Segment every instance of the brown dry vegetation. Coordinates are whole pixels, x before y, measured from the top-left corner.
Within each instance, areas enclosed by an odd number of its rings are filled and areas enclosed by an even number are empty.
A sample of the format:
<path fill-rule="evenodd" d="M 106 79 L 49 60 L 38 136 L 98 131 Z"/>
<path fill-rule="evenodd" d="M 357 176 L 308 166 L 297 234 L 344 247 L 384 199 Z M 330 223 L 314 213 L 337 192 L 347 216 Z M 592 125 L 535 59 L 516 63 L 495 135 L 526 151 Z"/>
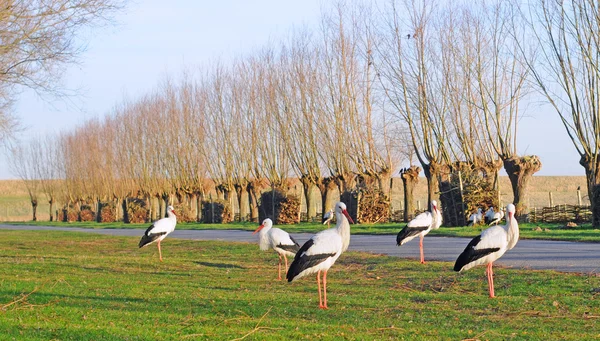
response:
<path fill-rule="evenodd" d="M 552 192 L 554 204 L 577 204 L 577 187 L 581 186 L 582 203 L 588 206 L 589 202 L 587 196 L 585 176 L 534 176 L 531 183 L 530 202 L 529 207 L 544 207 L 549 205 L 549 192 Z M 26 221 L 31 219 L 31 206 L 28 199 L 26 188 L 20 180 L 0 180 L 0 221 Z M 400 178 L 394 178 L 392 192 L 392 211 L 403 209 L 402 184 Z M 415 191 L 415 198 L 421 209 L 425 208 L 427 200 L 427 184 L 425 178 L 421 177 Z M 500 178 L 501 199 L 503 204 L 509 203 L 512 198 L 512 193 L 508 177 L 504 176 Z M 48 220 L 48 204 L 40 193 L 38 212 L 38 220 Z M 302 188 L 298 186 L 290 189 L 296 194 L 300 194 Z M 319 196 L 318 191 L 314 191 L 313 196 Z M 314 202 L 321 203 L 317 198 Z M 321 212 L 320 207 L 316 211 Z M 302 200 L 303 206 L 306 201 Z"/>

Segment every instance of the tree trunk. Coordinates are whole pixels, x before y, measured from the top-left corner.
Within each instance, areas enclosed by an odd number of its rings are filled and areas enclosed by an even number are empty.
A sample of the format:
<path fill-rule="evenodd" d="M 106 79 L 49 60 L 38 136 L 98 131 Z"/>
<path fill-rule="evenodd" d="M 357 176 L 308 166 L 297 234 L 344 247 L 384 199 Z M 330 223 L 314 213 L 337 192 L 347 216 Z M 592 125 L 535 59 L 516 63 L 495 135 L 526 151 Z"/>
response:
<path fill-rule="evenodd" d="M 585 155 L 582 155 L 580 161 L 580 163 L 584 168 L 586 172 L 586 177 L 588 190 L 588 194 L 591 206 L 592 216 L 592 227 L 600 227 L 600 158 L 596 157 L 591 159 Z"/>
<path fill-rule="evenodd" d="M 421 168 L 417 166 L 412 166 L 402 170 L 401 173 L 401 178 L 403 183 L 404 195 L 404 222 L 409 222 L 414 216 L 415 209 L 414 206 L 414 188 L 418 182 L 418 178 Z"/>
<path fill-rule="evenodd" d="M 427 190 L 428 200 L 427 207 L 431 207 L 431 201 L 440 199 L 438 194 L 439 190 L 439 186 L 437 176 L 437 171 L 436 167 L 435 167 L 430 164 L 422 164 L 423 168 L 424 174 L 427 180 Z"/>
<path fill-rule="evenodd" d="M 503 160 L 504 167 L 509 177 L 512 187 L 514 198 L 513 203 L 516 208 L 515 217 L 518 219 L 527 214 L 528 210 L 527 204 L 528 202 L 528 191 L 529 183 L 533 174 L 541 169 L 542 164 L 538 156 L 532 154 L 531 156 L 513 157 Z"/>
<path fill-rule="evenodd" d="M 197 217 L 197 212 L 198 208 L 197 203 L 197 195 L 195 192 L 188 194 L 188 206 L 190 210 L 190 213 L 191 217 Z"/>
<path fill-rule="evenodd" d="M 312 195 L 312 191 L 316 184 L 306 177 L 302 177 L 301 180 L 303 187 L 303 191 L 305 199 L 306 204 L 307 216 L 307 221 L 311 221 L 316 215 L 316 207 L 313 201 Z"/>
<path fill-rule="evenodd" d="M 119 197 L 115 197 L 114 199 L 115 203 L 115 219 L 117 222 L 120 221 L 125 222 L 123 211 L 123 207 L 121 202 L 122 202 L 120 198 Z"/>
<path fill-rule="evenodd" d="M 32 221 L 37 221 L 37 209 L 38 203 L 37 199 L 33 199 L 31 200 L 32 210 Z"/>
<path fill-rule="evenodd" d="M 101 214 L 102 204 L 100 198 L 97 198 L 96 205 L 96 212 L 95 221 L 99 223 L 100 221 L 101 223 Z"/>
<path fill-rule="evenodd" d="M 391 203 L 391 172 L 390 172 L 386 170 L 382 172 L 377 175 L 378 186 L 380 190 L 386 197 Z"/>
<path fill-rule="evenodd" d="M 54 219 L 53 218 L 53 209 L 54 199 L 51 197 L 49 201 L 49 220 L 51 223 Z"/>
<path fill-rule="evenodd" d="M 247 187 L 248 189 L 248 184 L 246 183 L 240 183 L 242 184 L 238 184 L 234 185 L 234 186 L 236 193 L 238 204 L 238 206 L 240 221 L 246 221 L 246 218 L 248 214 L 248 211 L 249 205 L 244 205 L 244 201 L 245 201 L 248 194 Z"/>
<path fill-rule="evenodd" d="M 125 223 L 129 223 L 129 218 L 127 208 L 128 202 L 127 198 L 124 198 L 122 201 L 123 218 L 123 222 Z"/>
<path fill-rule="evenodd" d="M 202 204 L 204 200 L 204 193 L 200 192 L 198 192 L 196 196 L 196 205 L 197 209 L 196 216 L 196 221 L 198 222 L 202 222 L 203 217 L 202 214 Z"/>
<path fill-rule="evenodd" d="M 262 190 L 264 186 L 261 180 L 254 180 L 249 182 L 247 191 L 249 195 L 250 216 L 251 222 L 258 222 L 259 218 L 259 205 L 258 201 L 261 195 Z"/>
<path fill-rule="evenodd" d="M 151 202 L 152 207 L 151 218 L 152 221 L 159 219 L 160 215 L 160 197 L 158 196 L 153 196 Z"/>
<path fill-rule="evenodd" d="M 333 209 L 335 205 L 334 190 L 338 185 L 336 182 L 334 177 L 327 177 L 321 181 L 321 182 L 318 186 L 321 192 L 322 212 L 321 218 L 321 222 L 323 222 L 323 215 L 331 209 Z"/>

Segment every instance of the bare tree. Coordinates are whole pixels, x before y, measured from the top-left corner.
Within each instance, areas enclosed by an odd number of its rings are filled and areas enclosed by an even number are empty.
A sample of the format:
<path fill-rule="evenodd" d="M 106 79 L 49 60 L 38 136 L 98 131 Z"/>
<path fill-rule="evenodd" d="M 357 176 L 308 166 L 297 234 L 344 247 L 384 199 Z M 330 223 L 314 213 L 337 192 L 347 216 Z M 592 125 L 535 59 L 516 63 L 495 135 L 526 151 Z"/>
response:
<path fill-rule="evenodd" d="M 38 147 L 39 141 L 34 140 L 25 145 L 15 145 L 10 149 L 9 164 L 12 173 L 18 176 L 23 182 L 27 190 L 32 208 L 32 220 L 37 222 L 38 190 L 39 192 L 40 182 L 36 172 L 37 162 L 40 162 L 36 157 L 35 151 Z"/>
<path fill-rule="evenodd" d="M 10 134 L 17 122 L 10 112 L 10 104 L 22 87 L 30 88 L 42 95 L 60 96 L 66 93 L 64 85 L 60 82 L 67 66 L 78 61 L 78 57 L 85 48 L 85 40 L 79 36 L 86 29 L 107 23 L 116 12 L 124 7 L 124 0 L 53 0 L 47 1 L 31 0 L 8 1 L 0 7 L 0 39 L 2 43 L 0 50 L 0 143 Z"/>
<path fill-rule="evenodd" d="M 512 25 L 511 19 L 515 14 L 512 3 L 504 1 L 491 4 L 483 3 L 476 8 L 480 10 L 470 25 L 471 29 L 474 33 L 475 55 L 476 62 L 472 64 L 477 97 L 473 99 L 483 115 L 483 121 L 488 141 L 494 151 L 502 160 L 512 186 L 517 217 L 527 213 L 527 206 L 528 184 L 534 173 L 540 170 L 542 165 L 537 155 L 519 156 L 517 152 L 517 134 L 518 124 L 524 110 L 520 105 L 524 96 L 528 94 L 527 80 L 529 73 L 529 69 L 525 67 L 520 54 L 516 53 L 518 41 L 514 39 L 516 31 L 520 30 L 520 26 Z"/>
<path fill-rule="evenodd" d="M 530 26 L 527 37 L 533 37 L 534 48 L 537 53 L 533 59 L 529 44 L 532 40 L 521 36 L 519 47 L 533 76 L 537 88 L 558 114 L 572 142 L 580 156 L 580 164 L 585 168 L 589 197 L 592 207 L 593 218 L 592 222 L 595 227 L 600 226 L 600 97 L 598 93 L 600 81 L 599 57 L 600 53 L 600 8 L 597 1 L 587 0 L 558 1 L 554 0 L 537 0 L 530 3 L 530 8 L 523 11 Z"/>
<path fill-rule="evenodd" d="M 392 0 L 384 20 L 381 44 L 378 45 L 379 59 L 377 70 L 381 86 L 396 114 L 406 125 L 417 158 L 421 164 L 428 182 L 428 201 L 431 202 L 436 196 L 438 185 L 438 178 L 451 159 L 448 149 L 448 106 L 447 95 L 448 89 L 440 77 L 439 62 L 434 38 L 436 34 L 432 22 L 437 4 L 434 2 L 420 3 L 405 1 L 400 6 Z"/>
<path fill-rule="evenodd" d="M 56 140 L 49 135 L 39 140 L 39 144 L 36 146 L 35 151 L 37 162 L 35 166 L 37 175 L 40 182 L 40 190 L 44 193 L 49 204 L 49 220 L 54 221 L 54 204 L 56 203 L 57 197 L 58 186 L 60 186 L 60 176 L 58 163 L 60 162 L 58 152 L 59 146 Z"/>

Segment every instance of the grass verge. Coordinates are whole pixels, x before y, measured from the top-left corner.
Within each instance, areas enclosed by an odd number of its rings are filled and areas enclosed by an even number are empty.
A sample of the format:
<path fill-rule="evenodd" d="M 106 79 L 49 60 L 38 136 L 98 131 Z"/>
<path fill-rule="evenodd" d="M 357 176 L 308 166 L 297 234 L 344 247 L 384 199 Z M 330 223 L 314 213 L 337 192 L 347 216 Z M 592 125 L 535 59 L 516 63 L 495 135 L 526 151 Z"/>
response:
<path fill-rule="evenodd" d="M 0 285 L 0 339 L 37 340 L 272 340 L 292 339 L 349 340 L 442 340 L 446 339 L 529 340 L 551 339 L 572 340 L 600 338 L 600 278 L 593 275 L 564 274 L 551 271 L 528 271 L 497 268 L 495 280 L 497 299 L 488 299 L 483 267 L 461 274 L 454 273 L 449 263 L 431 262 L 424 266 L 415 261 L 353 252 L 342 255 L 327 277 L 330 311 L 319 310 L 315 282 L 312 276 L 291 284 L 275 280 L 277 256 L 270 252 L 260 252 L 255 244 L 193 241 L 169 239 L 163 243 L 163 263 L 158 262 L 156 246 L 137 249 L 138 238 L 116 237 L 56 231 L 2 231 Z"/>

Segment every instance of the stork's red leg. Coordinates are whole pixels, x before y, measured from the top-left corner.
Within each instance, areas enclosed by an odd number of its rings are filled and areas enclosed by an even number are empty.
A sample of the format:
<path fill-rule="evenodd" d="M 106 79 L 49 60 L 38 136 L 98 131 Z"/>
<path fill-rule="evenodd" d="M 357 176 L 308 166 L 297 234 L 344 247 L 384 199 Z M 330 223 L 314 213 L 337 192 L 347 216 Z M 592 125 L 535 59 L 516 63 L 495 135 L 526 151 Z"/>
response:
<path fill-rule="evenodd" d="M 420 262 L 423 264 L 425 264 L 424 258 L 423 243 L 424 236 L 422 234 L 420 237 L 420 241 L 419 245 L 420 249 Z"/>
<path fill-rule="evenodd" d="M 327 270 L 324 270 L 323 278 L 323 282 L 324 290 L 323 288 L 324 298 L 324 304 L 322 308 L 323 309 L 328 309 L 327 303 L 326 286 L 327 283 L 326 278 L 327 274 Z"/>
<path fill-rule="evenodd" d="M 284 254 L 283 257 L 284 255 L 285 265 L 285 270 L 287 273 L 288 265 L 287 256 Z"/>
<path fill-rule="evenodd" d="M 319 270 L 317 274 L 318 294 L 319 292 L 319 308 L 323 308 L 323 303 L 322 299 L 321 290 L 320 277 L 321 271 Z"/>
<path fill-rule="evenodd" d="M 281 255 L 279 255 L 278 270 L 278 280 L 281 280 L 281 264 L 282 262 Z"/>
<path fill-rule="evenodd" d="M 161 241 L 159 240 L 157 244 L 158 246 L 159 254 L 159 258 L 161 262 L 163 261 L 162 257 L 161 248 Z"/>
<path fill-rule="evenodd" d="M 490 298 L 494 298 L 495 296 L 493 278 L 493 271 L 492 269 L 493 263 L 489 263 L 488 266 L 488 276 L 489 288 Z"/>

